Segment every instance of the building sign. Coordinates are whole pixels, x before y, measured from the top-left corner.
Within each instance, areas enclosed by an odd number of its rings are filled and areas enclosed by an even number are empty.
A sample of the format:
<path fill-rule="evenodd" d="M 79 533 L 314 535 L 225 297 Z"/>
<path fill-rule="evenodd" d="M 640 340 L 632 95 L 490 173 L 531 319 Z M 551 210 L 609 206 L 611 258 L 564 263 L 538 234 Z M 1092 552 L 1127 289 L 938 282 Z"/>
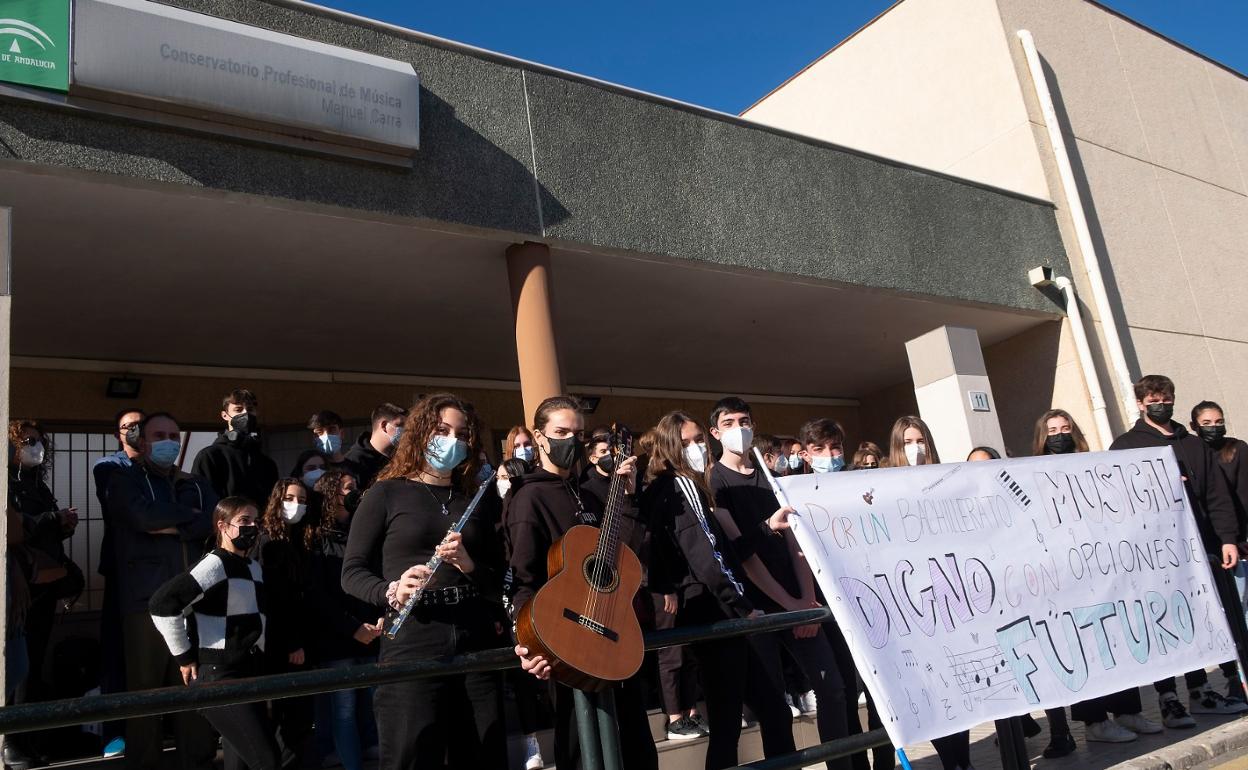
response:
<path fill-rule="evenodd" d="M 142 0 L 76 0 L 74 16 L 74 59 L 72 92 L 185 114 L 208 121 L 236 123 L 305 138 L 324 139 L 409 153 L 419 147 L 419 78 L 410 64 Z"/>
<path fill-rule="evenodd" d="M 69 18 L 69 0 L 0 0 L 0 81 L 63 91 L 68 91 L 70 67 Z"/>
<path fill-rule="evenodd" d="M 975 412 L 991 412 L 990 400 L 987 392 L 981 391 L 968 391 L 968 397 L 971 409 Z"/>

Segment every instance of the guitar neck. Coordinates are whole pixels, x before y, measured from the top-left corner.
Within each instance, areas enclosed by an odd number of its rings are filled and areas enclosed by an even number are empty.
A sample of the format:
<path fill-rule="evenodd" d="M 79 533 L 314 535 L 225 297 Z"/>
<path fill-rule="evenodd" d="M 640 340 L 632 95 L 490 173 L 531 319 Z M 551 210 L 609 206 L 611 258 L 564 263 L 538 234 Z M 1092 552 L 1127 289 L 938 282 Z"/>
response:
<path fill-rule="evenodd" d="M 600 529 L 598 551 L 599 555 L 609 563 L 615 563 L 618 557 L 623 513 L 628 501 L 628 496 L 625 490 L 625 477 L 614 473 L 611 479 L 603 517 Z"/>

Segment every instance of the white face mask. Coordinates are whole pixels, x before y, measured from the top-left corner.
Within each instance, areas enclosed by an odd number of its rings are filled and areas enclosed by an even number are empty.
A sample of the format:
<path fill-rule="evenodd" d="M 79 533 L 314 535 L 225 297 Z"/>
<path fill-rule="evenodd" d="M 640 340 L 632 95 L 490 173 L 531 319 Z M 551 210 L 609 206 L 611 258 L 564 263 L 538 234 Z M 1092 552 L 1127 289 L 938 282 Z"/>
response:
<path fill-rule="evenodd" d="M 298 503 L 294 501 L 282 501 L 282 517 L 290 524 L 296 524 L 305 516 L 307 508 L 306 504 Z"/>
<path fill-rule="evenodd" d="M 790 471 L 797 471 L 801 469 L 802 465 L 802 458 L 796 453 L 788 456 L 788 465 Z"/>
<path fill-rule="evenodd" d="M 533 459 L 533 447 L 530 445 L 516 448 L 514 452 L 514 457 L 530 463 Z"/>
<path fill-rule="evenodd" d="M 496 487 L 498 495 L 500 499 L 505 497 L 511 487 L 511 483 L 510 479 L 498 479 L 496 482 Z"/>
<path fill-rule="evenodd" d="M 44 462 L 45 456 L 45 449 L 44 445 L 41 441 L 29 446 L 22 446 L 19 451 L 19 460 L 22 466 L 27 467 L 35 467 L 40 465 Z"/>
<path fill-rule="evenodd" d="M 684 451 L 686 460 L 696 473 L 701 473 L 705 472 L 707 462 L 708 450 L 704 443 L 691 443 L 685 446 Z"/>
<path fill-rule="evenodd" d="M 925 446 L 921 444 L 913 443 L 915 444 L 908 444 L 904 446 L 904 451 L 909 465 L 915 466 L 920 464 L 919 460 L 926 455 Z"/>
<path fill-rule="evenodd" d="M 720 440 L 725 450 L 733 453 L 737 455 L 744 455 L 749 449 L 753 440 L 753 433 L 751 428 L 745 427 L 736 427 L 723 431 L 721 434 Z"/>

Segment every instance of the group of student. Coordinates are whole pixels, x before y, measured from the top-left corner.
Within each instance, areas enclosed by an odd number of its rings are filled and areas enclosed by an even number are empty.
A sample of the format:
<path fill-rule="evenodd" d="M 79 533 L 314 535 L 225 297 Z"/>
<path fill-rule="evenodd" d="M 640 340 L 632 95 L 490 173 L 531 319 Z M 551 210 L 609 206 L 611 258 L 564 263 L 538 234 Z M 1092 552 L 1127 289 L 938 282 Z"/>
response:
<path fill-rule="evenodd" d="M 426 660 L 511 645 L 514 615 L 546 582 L 548 548 L 575 524 L 599 524 L 614 479 L 627 494 L 625 540 L 642 559 L 646 584 L 633 603 L 646 625 L 660 629 L 825 605 L 768 481 L 752 459 L 756 447 L 772 474 L 841 472 L 940 463 L 929 428 L 917 416 L 897 419 L 885 449 L 863 442 L 848 462 L 843 429 L 833 419 L 811 419 L 794 438 L 758 434 L 749 404 L 731 396 L 716 403 L 705 424 L 683 410 L 668 413 L 636 441 L 635 457 L 616 456 L 606 430 L 586 432 L 584 414 L 572 396 L 542 401 L 529 423 L 508 432 L 498 469 L 489 465 L 487 433 L 471 403 L 447 393 L 424 396 L 407 411 L 387 404 L 375 411 L 370 430 L 344 454 L 341 419 L 324 411 L 309 423 L 315 443 L 285 479 L 258 448 L 258 403 L 248 390 L 225 397 L 223 436 L 185 473 L 177 468 L 178 423 L 166 413 L 119 415 L 120 452 L 96 467 L 112 560 L 105 568 L 129 689 L 234 678 L 307 666 Z M 502 673 L 480 672 L 378 686 L 372 694 L 343 692 L 321 700 L 295 699 L 205 710 L 202 715 L 222 735 L 228 766 L 277 769 L 314 724 L 330 723 L 334 748 L 347 770 L 359 768 L 374 729 L 381 768 L 507 768 Z M 830 621 L 791 630 L 701 642 L 662 652 L 657 665 L 670 738 L 707 736 L 707 770 L 735 766 L 744 710 L 757 721 L 766 757 L 794 751 L 794 697 L 813 711 L 823 741 L 861 732 L 858 704 L 863 688 L 842 632 Z M 1135 385 L 1142 418 L 1110 447 L 1173 446 L 1206 547 L 1240 583 L 1223 591 L 1236 603 L 1246 590 L 1238 546 L 1245 541 L 1243 497 L 1248 497 L 1248 445 L 1226 436 L 1222 408 L 1204 401 L 1191 410 L 1191 431 L 1173 419 L 1174 385 L 1166 377 L 1148 376 Z M 1073 705 L 1070 717 L 1087 723 L 1086 740 L 1119 742 L 1164 729 L 1142 715 L 1138 689 Z M 625 767 L 658 768 L 639 675 L 612 687 Z M 533 735 L 539 682 L 550 677 L 552 663 L 517 645 L 522 672 L 511 681 L 526 738 L 526 767 L 543 766 Z M 1202 670 L 1186 675 L 1191 713 L 1233 714 L 1248 711 L 1234 661 L 1226 664 L 1229 692 L 1216 692 Z M 1087 441 L 1069 413 L 1055 409 L 1038 417 L 1031 452 L 1038 455 L 1088 451 Z M 563 770 L 581 765 L 571 689 L 552 682 L 555 764 Z M 28 538 L 55 538 L 73 530 L 69 514 L 44 499 L 18 505 Z M 205 767 L 215 744 L 196 714 L 178 717 L 178 753 L 184 767 Z M 48 445 L 37 425 L 23 421 L 9 433 L 17 482 L 40 476 L 32 447 Z M 158 720 L 129 720 L 125 752 L 133 765 L 156 767 L 160 749 Z M 1164 728 L 1195 726 L 1171 679 L 1156 683 Z M 971 767 L 969 732 L 932 741 L 946 770 Z M 1048 711 L 1050 741 L 1043 756 L 1061 757 L 1076 749 L 1063 708 Z M 893 751 L 886 747 L 827 763 L 839 770 L 893 767 Z M 419 592 L 413 612 L 394 638 L 377 641 L 388 620 Z M 448 532 L 483 483 L 493 487 L 461 532 Z M 998 448 L 978 447 L 967 460 L 1000 459 Z M 428 586 L 429 562 L 436 554 L 446 566 Z M 867 694 L 868 727 L 881 724 Z M 1031 737 L 1042 729 L 1028 718 L 1023 730 Z M 706 718 L 695 709 L 700 688 Z M 110 633 L 108 594 L 103 633 Z"/>

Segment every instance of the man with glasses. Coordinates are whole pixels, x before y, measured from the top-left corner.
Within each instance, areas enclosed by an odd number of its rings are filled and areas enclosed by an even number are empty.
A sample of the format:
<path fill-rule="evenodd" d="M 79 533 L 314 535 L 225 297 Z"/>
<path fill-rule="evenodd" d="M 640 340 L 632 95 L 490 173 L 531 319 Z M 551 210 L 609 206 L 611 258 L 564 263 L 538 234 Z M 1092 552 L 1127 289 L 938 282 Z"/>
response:
<path fill-rule="evenodd" d="M 98 562 L 98 572 L 105 580 L 101 618 L 100 648 L 101 656 L 101 692 L 106 694 L 125 691 L 124 653 L 121 629 L 121 615 L 112 542 L 112 523 L 107 496 L 110 478 L 117 470 L 130 467 L 142 453 L 137 447 L 137 427 L 146 414 L 140 408 L 126 408 L 118 412 L 113 421 L 115 429 L 112 435 L 118 439 L 120 449 L 97 460 L 92 469 L 104 530 Z M 124 753 L 124 722 L 109 722 L 104 725 L 105 748 L 103 754 L 106 759 Z"/>

